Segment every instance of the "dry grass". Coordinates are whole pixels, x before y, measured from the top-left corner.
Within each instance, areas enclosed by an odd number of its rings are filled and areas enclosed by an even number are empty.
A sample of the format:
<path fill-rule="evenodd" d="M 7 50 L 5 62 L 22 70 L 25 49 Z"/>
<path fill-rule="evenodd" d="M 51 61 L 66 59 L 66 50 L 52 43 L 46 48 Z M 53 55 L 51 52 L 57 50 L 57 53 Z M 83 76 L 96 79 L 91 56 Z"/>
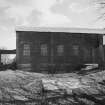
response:
<path fill-rule="evenodd" d="M 14 71 L 8 70 L 6 71 L 1 71 L 0 74 L 0 105 L 105 105 L 105 71 L 90 72 L 85 75 L 80 75 L 75 73 L 61 74 L 57 74 L 52 76 L 38 73 L 32 73 L 20 71 Z"/>

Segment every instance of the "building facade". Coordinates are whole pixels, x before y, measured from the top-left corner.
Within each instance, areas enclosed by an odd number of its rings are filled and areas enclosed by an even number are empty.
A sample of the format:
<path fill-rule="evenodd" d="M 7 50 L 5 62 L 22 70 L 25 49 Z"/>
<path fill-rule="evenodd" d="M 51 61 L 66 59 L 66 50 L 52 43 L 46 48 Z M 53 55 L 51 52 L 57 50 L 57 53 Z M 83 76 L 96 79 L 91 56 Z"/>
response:
<path fill-rule="evenodd" d="M 18 68 L 26 71 L 43 72 L 49 73 L 69 72 L 77 69 L 79 65 L 87 63 L 96 63 L 101 64 L 104 62 L 103 43 L 103 36 L 105 32 L 105 30 L 98 29 L 90 29 L 62 28 L 40 28 L 36 27 L 31 28 L 25 27 L 18 27 L 16 30 L 16 36 L 17 42 L 16 46 L 17 62 Z"/>

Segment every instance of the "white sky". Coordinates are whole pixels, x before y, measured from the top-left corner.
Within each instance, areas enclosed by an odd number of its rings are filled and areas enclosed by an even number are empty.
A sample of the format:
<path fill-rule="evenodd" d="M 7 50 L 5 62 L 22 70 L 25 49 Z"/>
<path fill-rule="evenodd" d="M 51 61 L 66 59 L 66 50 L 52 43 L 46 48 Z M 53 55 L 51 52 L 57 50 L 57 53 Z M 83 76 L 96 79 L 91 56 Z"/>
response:
<path fill-rule="evenodd" d="M 101 20 L 97 20 L 98 16 L 99 16 L 98 5 L 97 6 L 94 2 L 93 4 L 93 0 L 0 0 L 0 47 L 3 46 L 7 47 L 8 49 L 12 49 L 16 48 L 16 45 L 15 30 L 14 30 L 16 25 L 33 26 L 39 26 L 58 27 L 73 27 L 98 28 L 104 28 L 105 26 L 105 21 Z"/>

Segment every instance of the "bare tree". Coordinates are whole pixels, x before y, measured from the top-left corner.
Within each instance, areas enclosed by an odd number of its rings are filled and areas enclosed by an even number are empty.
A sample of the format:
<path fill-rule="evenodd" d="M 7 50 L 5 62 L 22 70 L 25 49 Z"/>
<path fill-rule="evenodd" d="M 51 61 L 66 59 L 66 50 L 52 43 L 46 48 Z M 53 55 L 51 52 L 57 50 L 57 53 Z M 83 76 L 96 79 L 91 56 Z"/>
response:
<path fill-rule="evenodd" d="M 105 20 L 105 0 L 92 0 L 96 2 L 93 2 L 97 5 L 98 9 L 99 16 L 98 19 L 102 19 Z"/>

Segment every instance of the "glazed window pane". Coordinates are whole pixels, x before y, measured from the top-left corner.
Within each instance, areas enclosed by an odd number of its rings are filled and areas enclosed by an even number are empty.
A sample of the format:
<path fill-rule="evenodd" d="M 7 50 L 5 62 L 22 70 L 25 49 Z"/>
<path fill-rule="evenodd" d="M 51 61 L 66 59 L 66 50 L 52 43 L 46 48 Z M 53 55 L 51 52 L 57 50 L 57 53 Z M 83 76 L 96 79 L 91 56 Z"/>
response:
<path fill-rule="evenodd" d="M 41 55 L 43 56 L 47 56 L 48 54 L 47 55 L 48 51 L 47 44 L 42 44 L 41 47 Z"/>
<path fill-rule="evenodd" d="M 63 56 L 64 52 L 64 45 L 59 45 L 58 44 L 57 49 L 58 56 Z"/>
<path fill-rule="evenodd" d="M 24 44 L 24 48 L 23 53 L 24 56 L 30 56 L 30 45 L 28 44 Z"/>
<path fill-rule="evenodd" d="M 77 45 L 73 45 L 73 51 L 74 55 L 78 56 L 79 54 L 79 46 Z"/>

